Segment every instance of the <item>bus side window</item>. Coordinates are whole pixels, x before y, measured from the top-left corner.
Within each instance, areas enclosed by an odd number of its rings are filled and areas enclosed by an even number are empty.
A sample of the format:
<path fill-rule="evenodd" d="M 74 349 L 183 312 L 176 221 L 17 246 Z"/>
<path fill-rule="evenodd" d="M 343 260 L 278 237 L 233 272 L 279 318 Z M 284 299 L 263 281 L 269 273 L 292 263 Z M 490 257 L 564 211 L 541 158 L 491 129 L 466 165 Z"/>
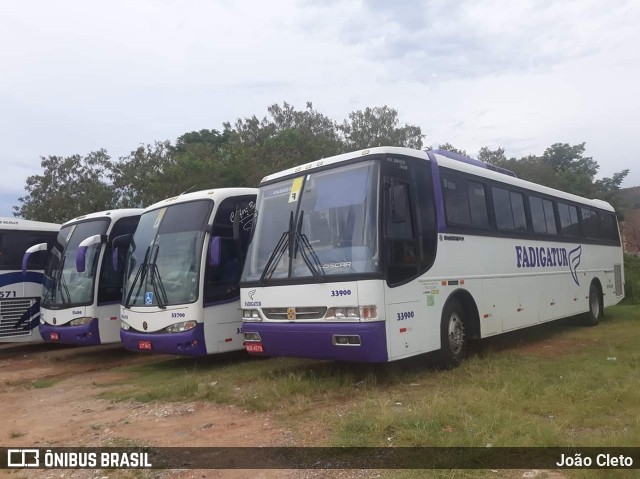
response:
<path fill-rule="evenodd" d="M 214 220 L 211 237 L 217 236 L 221 238 L 220 244 L 221 248 L 221 261 L 219 265 L 212 266 L 207 263 L 205 271 L 204 296 L 205 305 L 234 299 L 239 296 L 239 280 L 243 261 L 246 251 L 252 223 L 255 212 L 255 197 L 235 197 L 225 199 L 218 207 Z M 234 219 L 237 220 L 238 238 L 234 240 Z M 207 258 L 209 258 L 211 243 L 207 247 Z M 235 219 L 235 214 L 240 215 Z"/>
<path fill-rule="evenodd" d="M 418 257 L 412 217 L 411 197 L 409 183 L 390 177 L 386 180 L 385 195 L 385 224 L 386 242 L 387 278 L 389 285 L 401 283 L 417 274 L 418 266 Z"/>

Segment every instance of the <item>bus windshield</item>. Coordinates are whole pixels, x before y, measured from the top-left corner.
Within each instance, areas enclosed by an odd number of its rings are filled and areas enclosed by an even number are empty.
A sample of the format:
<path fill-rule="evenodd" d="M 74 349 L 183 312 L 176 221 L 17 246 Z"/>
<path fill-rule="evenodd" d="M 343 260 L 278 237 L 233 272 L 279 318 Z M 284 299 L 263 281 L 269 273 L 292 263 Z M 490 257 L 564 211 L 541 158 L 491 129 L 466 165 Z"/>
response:
<path fill-rule="evenodd" d="M 326 276 L 364 274 L 379 272 L 378 236 L 378 187 L 379 163 L 375 161 L 366 161 L 355 164 L 328 169 L 263 187 L 259 191 L 257 202 L 257 218 L 244 269 L 242 280 L 267 282 L 271 279 L 299 279 L 315 277 L 321 280 Z"/>
<path fill-rule="evenodd" d="M 105 235 L 109 224 L 109 219 L 97 219 L 62 227 L 59 233 L 48 263 L 43 284 L 43 307 L 55 307 L 88 304 L 93 302 L 95 280 L 97 269 L 97 262 L 102 244 L 100 243 L 89 246 L 86 252 L 86 265 L 85 272 L 76 272 L 76 254 L 80 243 L 91 235 Z"/>
<path fill-rule="evenodd" d="M 124 295 L 124 306 L 154 306 L 163 308 L 167 306 L 195 302 L 198 298 L 200 269 L 205 228 L 213 207 L 213 200 L 199 200 L 156 209 L 143 214 L 133 237 L 125 274 Z"/>

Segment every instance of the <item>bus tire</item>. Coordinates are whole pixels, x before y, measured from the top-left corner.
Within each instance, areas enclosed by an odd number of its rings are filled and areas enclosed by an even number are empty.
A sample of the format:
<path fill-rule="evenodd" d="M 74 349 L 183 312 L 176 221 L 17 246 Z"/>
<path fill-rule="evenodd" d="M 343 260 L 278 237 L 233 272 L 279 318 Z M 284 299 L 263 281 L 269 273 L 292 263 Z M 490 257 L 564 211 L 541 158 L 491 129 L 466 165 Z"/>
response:
<path fill-rule="evenodd" d="M 594 326 L 598 324 L 600 319 L 603 314 L 603 305 L 602 296 L 598 287 L 595 282 L 592 282 L 590 286 L 589 293 L 589 300 L 588 304 L 589 308 L 588 312 L 583 315 L 583 324 L 587 326 Z"/>
<path fill-rule="evenodd" d="M 442 312 L 441 325 L 441 344 L 439 365 L 446 369 L 450 369 L 459 366 L 463 361 L 466 355 L 468 343 L 466 336 L 464 310 L 458 299 L 452 298 L 446 304 Z"/>

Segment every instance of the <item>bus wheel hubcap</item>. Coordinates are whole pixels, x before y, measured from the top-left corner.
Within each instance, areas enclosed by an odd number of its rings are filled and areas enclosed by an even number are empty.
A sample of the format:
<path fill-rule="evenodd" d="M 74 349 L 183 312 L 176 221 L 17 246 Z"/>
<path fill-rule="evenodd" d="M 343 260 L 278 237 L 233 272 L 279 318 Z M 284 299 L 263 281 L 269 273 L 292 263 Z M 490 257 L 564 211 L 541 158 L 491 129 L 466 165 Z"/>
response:
<path fill-rule="evenodd" d="M 460 317 L 455 313 L 450 316 L 449 323 L 448 334 L 449 342 L 451 349 L 454 354 L 458 354 L 461 350 L 463 345 L 464 339 L 464 330 L 462 321 Z"/>

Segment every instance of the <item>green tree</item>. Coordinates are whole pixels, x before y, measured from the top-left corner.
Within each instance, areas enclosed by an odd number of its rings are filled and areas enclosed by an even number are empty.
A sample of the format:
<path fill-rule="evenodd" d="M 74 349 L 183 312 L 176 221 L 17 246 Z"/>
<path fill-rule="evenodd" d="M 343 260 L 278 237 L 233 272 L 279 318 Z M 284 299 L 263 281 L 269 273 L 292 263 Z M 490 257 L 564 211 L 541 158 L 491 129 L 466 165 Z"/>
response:
<path fill-rule="evenodd" d="M 447 142 L 439 145 L 438 148 L 444 150 L 455 153 L 465 156 L 469 156 L 466 151 L 467 150 L 462 150 L 455 147 L 451 144 Z"/>
<path fill-rule="evenodd" d="M 486 147 L 481 147 L 477 157 L 481 161 L 498 166 L 502 164 L 507 161 L 504 148 L 499 147 L 495 150 L 491 150 L 490 148 Z"/>
<path fill-rule="evenodd" d="M 152 145 L 142 145 L 128 155 L 120 158 L 118 162 L 113 165 L 111 177 L 117 200 L 118 207 L 124 208 L 139 207 L 144 207 L 166 198 L 179 194 L 180 186 L 167 174 L 173 162 L 172 149 L 169 141 L 157 141 Z"/>
<path fill-rule="evenodd" d="M 348 118 L 338 127 L 344 136 L 346 150 L 350 151 L 379 146 L 397 146 L 418 149 L 422 148 L 424 136 L 419 126 L 409 125 L 399 126 L 398 111 L 385 105 L 381 107 L 368 108 L 350 113 Z"/>
<path fill-rule="evenodd" d="M 75 155 L 67 157 L 55 156 L 41 157 L 42 174 L 29 176 L 26 181 L 26 195 L 18 199 L 20 205 L 13 208 L 15 216 L 33 220 L 61 223 L 81 215 L 113 208 L 116 202 L 115 192 L 109 182 L 113 165 L 106 151 L 101 149 L 83 156 Z"/>

